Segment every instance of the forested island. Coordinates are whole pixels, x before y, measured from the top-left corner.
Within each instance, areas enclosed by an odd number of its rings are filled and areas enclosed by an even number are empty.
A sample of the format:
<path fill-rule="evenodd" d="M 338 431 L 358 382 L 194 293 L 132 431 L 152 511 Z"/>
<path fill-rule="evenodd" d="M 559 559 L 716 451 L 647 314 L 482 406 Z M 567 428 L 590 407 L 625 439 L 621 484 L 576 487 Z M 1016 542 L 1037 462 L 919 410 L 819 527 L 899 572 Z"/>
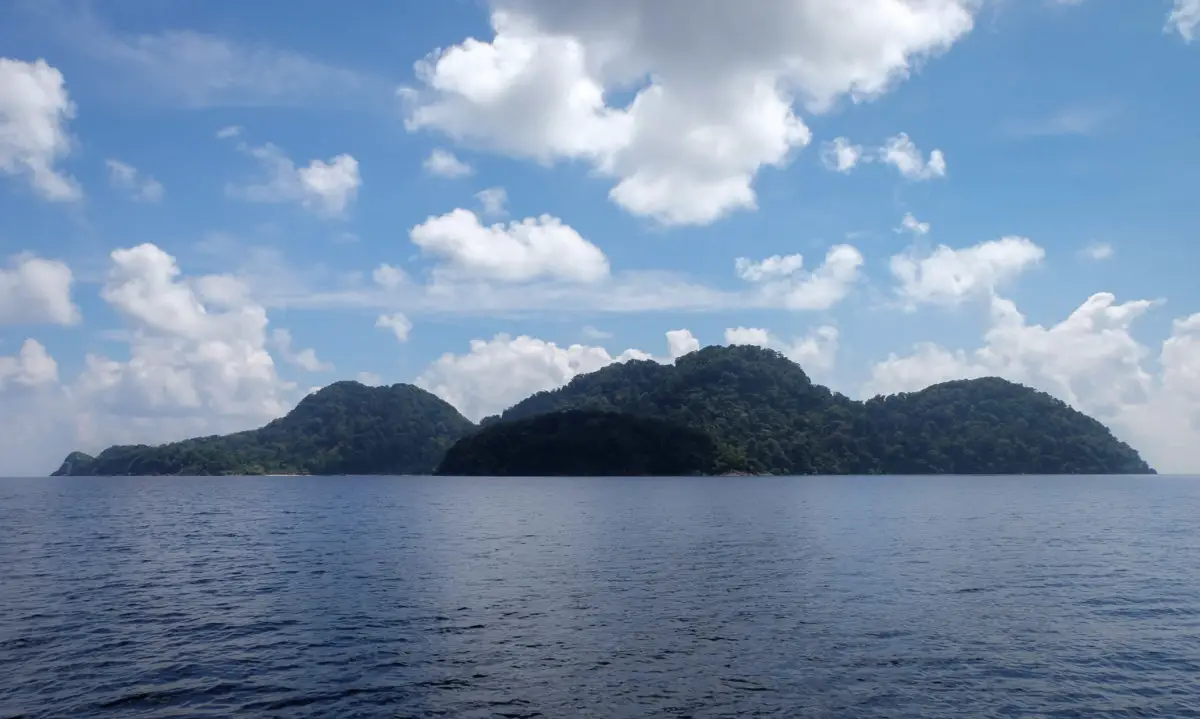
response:
<path fill-rule="evenodd" d="M 304 398 L 289 414 L 258 429 L 229 435 L 198 438 L 157 446 L 114 446 L 93 457 L 77 452 L 70 455 L 55 475 L 88 476 L 127 475 L 250 475 L 273 474 L 427 474 L 439 463 L 451 445 L 475 430 L 475 426 L 447 403 L 424 390 L 408 385 L 372 388 L 356 382 L 338 382 Z"/>
<path fill-rule="evenodd" d="M 632 360 L 577 377 L 562 389 L 536 394 L 476 427 L 441 399 L 410 385 L 375 388 L 342 381 L 305 398 L 290 414 L 259 429 L 221 437 L 207 437 L 159 446 L 113 446 L 94 458 L 74 452 L 55 475 L 423 474 L 520 475 L 880 474 L 1153 474 L 1135 450 L 1115 438 L 1104 425 L 1046 394 L 998 378 L 952 381 L 915 392 L 855 401 L 812 382 L 800 367 L 775 351 L 746 346 L 703 348 L 668 365 Z"/>

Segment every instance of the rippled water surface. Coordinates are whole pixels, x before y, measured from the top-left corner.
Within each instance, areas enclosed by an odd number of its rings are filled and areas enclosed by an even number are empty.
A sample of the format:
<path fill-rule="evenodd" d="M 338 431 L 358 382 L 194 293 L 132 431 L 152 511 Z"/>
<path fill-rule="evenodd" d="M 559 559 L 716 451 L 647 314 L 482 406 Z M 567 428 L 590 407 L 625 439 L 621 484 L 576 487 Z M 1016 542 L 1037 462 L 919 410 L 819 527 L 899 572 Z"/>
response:
<path fill-rule="evenodd" d="M 396 478 L 147 478 L 0 480 L 0 716 L 566 717 L 1010 717 L 1200 717 L 1200 480 L 1173 478 L 466 479 Z"/>

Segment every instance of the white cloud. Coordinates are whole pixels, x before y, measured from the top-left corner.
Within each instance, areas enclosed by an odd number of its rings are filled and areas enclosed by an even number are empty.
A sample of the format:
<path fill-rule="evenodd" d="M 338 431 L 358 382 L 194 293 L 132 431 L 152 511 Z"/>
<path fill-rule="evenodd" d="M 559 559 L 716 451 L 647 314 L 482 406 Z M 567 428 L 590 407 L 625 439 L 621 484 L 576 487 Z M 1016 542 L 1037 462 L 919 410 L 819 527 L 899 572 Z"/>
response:
<path fill-rule="evenodd" d="M 929 233 L 931 229 L 931 225 L 927 222 L 922 222 L 918 220 L 910 213 L 906 213 L 902 219 L 900 227 L 897 228 L 897 232 L 908 232 L 916 236 L 923 236 Z"/>
<path fill-rule="evenodd" d="M 227 139 L 239 137 L 243 134 L 244 130 L 241 126 L 233 125 L 222 127 L 216 134 L 217 139 Z"/>
<path fill-rule="evenodd" d="M 454 179 L 470 176 L 474 173 L 474 167 L 460 160 L 452 152 L 438 148 L 433 150 L 423 163 L 423 168 L 427 173 L 439 177 Z"/>
<path fill-rule="evenodd" d="M 375 283 L 384 289 L 391 290 L 405 286 L 408 282 L 408 277 L 403 269 L 387 264 L 382 264 L 373 271 L 372 278 Z"/>
<path fill-rule="evenodd" d="M 673 361 L 685 355 L 699 350 L 701 345 L 698 339 L 687 329 L 671 330 L 666 333 L 669 357 Z"/>
<path fill-rule="evenodd" d="M 1185 41 L 1190 42 L 1194 40 L 1196 35 L 1196 29 L 1200 24 L 1200 0 L 1175 0 L 1173 8 L 1168 17 L 1166 30 L 1177 32 Z"/>
<path fill-rule="evenodd" d="M 839 98 L 872 99 L 906 77 L 920 60 L 945 50 L 972 29 L 972 0 L 867 0 L 850 4 L 808 0 L 763 0 L 751 13 L 738 3 L 713 3 L 698 10 L 694 3 L 671 0 L 577 0 L 493 0 L 491 22 L 495 34 L 490 42 L 473 39 L 434 53 L 416 67 L 422 88 L 403 88 L 400 94 L 409 104 L 408 128 L 438 130 L 455 139 L 548 164 L 558 160 L 582 160 L 616 181 L 609 198 L 629 212 L 673 225 L 708 224 L 730 213 L 757 206 L 753 182 L 760 169 L 788 165 L 794 152 L 808 145 L 812 135 L 793 109 L 798 100 L 813 112 L 826 112 Z M 608 106 L 607 99 L 632 91 L 636 94 L 625 106 Z"/>
<path fill-rule="evenodd" d="M 488 188 L 476 193 L 475 197 L 480 202 L 482 213 L 487 216 L 497 216 L 506 214 L 507 193 L 503 187 Z"/>
<path fill-rule="evenodd" d="M 54 381 L 58 366 L 36 342 L 26 342 L 17 358 L 0 359 L 4 412 L 0 414 L 0 474 L 49 473 L 72 448 L 94 452 L 116 443 L 155 443 L 253 428 L 283 414 L 298 399 L 296 386 L 279 378 L 267 347 L 281 336 L 268 337 L 266 309 L 252 300 L 249 290 L 227 274 L 185 278 L 173 258 L 151 243 L 112 252 L 110 270 L 99 295 L 122 320 L 124 331 L 106 333 L 107 340 L 127 342 L 126 356 L 86 355 L 82 369 L 74 377 Z M 291 352 L 289 335 L 287 352 L 295 362 L 308 363 L 317 359 Z"/>
<path fill-rule="evenodd" d="M 446 263 L 438 269 L 443 275 L 515 282 L 522 282 L 540 278 L 549 278 L 588 283 L 608 277 L 609 263 L 602 252 L 557 218 L 546 215 L 507 224 L 483 225 L 476 213 L 463 209 L 457 209 L 443 216 L 431 217 L 411 230 L 410 237 L 415 245 Z"/>
<path fill-rule="evenodd" d="M 230 195 L 247 201 L 272 203 L 296 202 L 316 214 L 329 217 L 343 215 L 349 205 L 355 198 L 362 183 L 357 160 L 349 154 L 339 154 L 327 162 L 315 158 L 307 166 L 298 168 L 279 148 L 270 143 L 259 147 L 241 146 L 243 150 L 259 161 L 267 175 L 263 181 L 245 185 L 231 185 L 226 188 Z"/>
<path fill-rule="evenodd" d="M 92 67 L 103 74 L 108 98 L 119 102 L 164 103 L 196 109 L 218 107 L 288 107 L 311 106 L 325 109 L 375 105 L 382 108 L 389 98 L 389 84 L 366 73 L 336 65 L 259 40 L 247 41 L 188 29 L 136 34 L 116 32 L 93 13 L 87 4 L 48 1 L 28 4 L 40 11 L 47 35 L 55 35 L 66 51 L 83 54 Z"/>
<path fill-rule="evenodd" d="M 55 384 L 58 380 L 58 367 L 56 362 L 48 353 L 45 347 L 34 339 L 27 339 L 22 345 L 17 356 L 0 356 L 0 392 L 12 387 L 29 388 Z"/>
<path fill-rule="evenodd" d="M 412 328 L 412 322 L 403 314 L 398 312 L 388 315 L 383 315 L 379 316 L 376 322 L 376 328 L 386 329 L 393 333 L 398 342 L 405 342 L 409 339 L 409 335 Z"/>
<path fill-rule="evenodd" d="M 328 372 L 334 369 L 334 365 L 320 361 L 314 349 L 308 348 L 297 351 L 293 345 L 293 337 L 288 329 L 278 328 L 272 331 L 271 344 L 282 359 L 287 362 L 309 372 Z"/>
<path fill-rule="evenodd" d="M 629 349 L 614 357 L 603 347 L 575 344 L 565 347 L 525 335 L 514 337 L 501 333 L 490 340 L 472 339 L 469 352 L 463 355 L 445 354 L 430 365 L 416 380 L 416 384 L 444 399 L 473 421 L 498 413 L 537 392 L 555 389 L 566 384 L 576 376 L 593 372 L 616 362 L 653 359 L 664 364 L 698 348 L 698 343 L 688 330 L 675 330 L 667 334 L 669 354 L 668 358 L 656 358 L 643 350 Z"/>
<path fill-rule="evenodd" d="M 0 414 L 0 476 L 43 476 L 54 469 L 72 447 L 74 433 L 68 395 L 58 383 L 58 364 L 36 340 L 27 339 L 15 356 L 0 356 L 0 405 L 5 408 Z"/>
<path fill-rule="evenodd" d="M 911 253 L 892 256 L 890 264 L 891 271 L 900 284 L 896 291 L 909 310 L 921 304 L 930 304 L 952 306 L 971 299 L 990 295 L 1000 286 L 1042 261 L 1045 255 L 1045 250 L 1027 238 L 1011 236 L 961 249 L 940 245 L 927 257 L 919 257 Z"/>
<path fill-rule="evenodd" d="M 501 333 L 491 340 L 472 340 L 469 353 L 461 356 L 448 353 L 437 360 L 417 378 L 416 384 L 444 399 L 473 421 L 501 411 L 534 393 L 563 386 L 577 375 L 595 371 L 615 361 L 604 348 L 579 345 L 564 347 L 524 335 L 514 338 Z"/>
<path fill-rule="evenodd" d="M 870 161 L 871 157 L 864 157 L 863 146 L 852 144 L 846 137 L 837 137 L 831 142 L 827 142 L 822 146 L 821 161 L 827 169 L 843 173 L 848 173 L 862 161 Z"/>
<path fill-rule="evenodd" d="M 829 372 L 835 365 L 837 356 L 839 335 L 837 328 L 827 325 L 823 325 L 804 336 L 790 341 L 777 337 L 765 329 L 740 327 L 726 329 L 724 336 L 727 345 L 751 345 L 776 350 L 798 364 L 810 374 L 821 374 Z"/>
<path fill-rule="evenodd" d="M 105 162 L 109 172 L 110 185 L 128 192 L 134 200 L 144 202 L 160 202 L 164 194 L 164 189 L 161 183 L 152 177 L 141 174 L 135 167 L 114 159 L 110 159 Z"/>
<path fill-rule="evenodd" d="M 738 258 L 735 264 L 739 277 L 758 284 L 762 296 L 770 303 L 796 310 L 827 310 L 845 298 L 859 279 L 863 258 L 857 249 L 849 245 L 834 245 L 828 252 L 822 265 L 811 273 L 803 271 L 803 257 L 798 254 L 786 256 L 772 256 L 760 262 L 752 261 L 747 258 Z"/>
<path fill-rule="evenodd" d="M 582 334 L 587 338 L 600 340 L 605 339 L 610 339 L 614 336 L 613 333 L 607 331 L 601 330 L 589 325 L 584 327 L 582 330 Z"/>
<path fill-rule="evenodd" d="M 232 290 L 238 281 L 225 277 L 193 282 L 183 280 L 175 259 L 151 243 L 112 252 L 110 273 L 100 295 L 126 322 L 132 330 L 129 360 L 121 361 L 88 354 L 84 370 L 71 388 L 84 415 L 128 418 L 130 433 L 140 427 L 158 440 L 179 439 L 178 431 L 195 431 L 198 425 L 213 431 L 248 428 L 280 415 L 286 409 L 288 385 L 278 379 L 267 345 L 265 309 L 247 299 L 249 293 Z M 81 441 L 92 446 L 99 443 L 109 423 L 98 423 L 82 434 Z"/>
<path fill-rule="evenodd" d="M 804 261 L 802 255 L 798 254 L 784 256 L 776 255 L 767 258 L 759 262 L 755 262 L 743 257 L 737 258 L 735 262 L 735 267 L 739 276 L 743 279 L 752 282 L 759 282 L 763 280 L 789 276 L 802 269 Z"/>
<path fill-rule="evenodd" d="M 18 255 L 10 260 L 10 269 L 0 268 L 0 325 L 45 323 L 71 325 L 80 321 L 80 311 L 71 299 L 73 275 L 69 267 L 62 262 L 42 259 L 29 255 Z"/>
<path fill-rule="evenodd" d="M 1112 427 L 1116 434 L 1144 453 L 1147 460 L 1160 471 L 1193 472 L 1200 470 L 1200 365 L 1200 313 L 1174 322 L 1172 334 L 1162 344 L 1156 356 L 1131 335 L 1135 321 L 1158 303 L 1136 300 L 1119 305 L 1110 293 L 1096 293 L 1061 322 L 1049 327 L 1029 323 L 1011 302 L 999 297 L 992 299 L 992 318 L 982 346 L 972 351 L 950 351 L 929 343 L 918 346 L 912 356 L 900 357 L 894 354 L 875 366 L 863 394 L 909 392 L 939 381 L 995 374 L 1046 391 Z"/>
<path fill-rule="evenodd" d="M 1105 105 L 1097 106 L 1077 106 L 1064 108 L 1049 116 L 1028 120 L 1010 122 L 1006 125 L 1008 132 L 1016 137 L 1029 138 L 1077 135 L 1085 136 L 1094 134 L 1103 129 L 1117 112 L 1114 107 Z"/>
<path fill-rule="evenodd" d="M 940 149 L 932 150 L 927 161 L 913 141 L 904 132 L 888 139 L 883 147 L 879 149 L 879 161 L 892 165 L 906 178 L 914 180 L 927 180 L 945 177 L 947 168 L 944 155 Z"/>
<path fill-rule="evenodd" d="M 919 390 L 931 385 L 957 379 L 969 379 L 990 375 L 989 369 L 972 361 L 963 350 L 949 351 L 929 341 L 915 344 L 912 354 L 903 356 L 890 352 L 887 358 L 873 366 L 870 379 L 862 388 L 862 396 L 867 397 Z"/>
<path fill-rule="evenodd" d="M 53 201 L 73 201 L 82 198 L 82 192 L 74 178 L 57 170 L 55 164 L 72 150 L 72 141 L 66 129 L 67 123 L 75 117 L 76 108 L 69 98 L 62 73 L 41 59 L 31 63 L 0 57 L 0 172 L 9 176 L 26 178 L 34 190 L 45 199 Z"/>
<path fill-rule="evenodd" d="M 1100 242 L 1093 242 L 1084 247 L 1081 251 L 1081 256 L 1092 261 L 1101 261 L 1111 259 L 1115 253 L 1115 249 L 1110 243 Z"/>

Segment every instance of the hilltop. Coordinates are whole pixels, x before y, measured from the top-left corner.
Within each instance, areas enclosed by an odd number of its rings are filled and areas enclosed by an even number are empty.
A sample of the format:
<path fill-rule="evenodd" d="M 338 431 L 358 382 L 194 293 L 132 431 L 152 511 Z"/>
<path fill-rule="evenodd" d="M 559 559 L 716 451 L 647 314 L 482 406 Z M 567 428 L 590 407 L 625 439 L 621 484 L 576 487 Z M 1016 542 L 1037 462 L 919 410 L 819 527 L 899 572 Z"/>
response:
<path fill-rule="evenodd" d="M 70 454 L 55 475 L 241 475 L 264 474 L 429 474 L 453 443 L 474 430 L 474 425 L 443 400 L 415 386 L 400 384 L 389 387 L 369 387 L 350 381 L 335 383 L 303 399 L 289 414 L 258 429 L 229 435 L 198 438 L 157 446 L 114 446 L 93 457 L 78 452 Z"/>

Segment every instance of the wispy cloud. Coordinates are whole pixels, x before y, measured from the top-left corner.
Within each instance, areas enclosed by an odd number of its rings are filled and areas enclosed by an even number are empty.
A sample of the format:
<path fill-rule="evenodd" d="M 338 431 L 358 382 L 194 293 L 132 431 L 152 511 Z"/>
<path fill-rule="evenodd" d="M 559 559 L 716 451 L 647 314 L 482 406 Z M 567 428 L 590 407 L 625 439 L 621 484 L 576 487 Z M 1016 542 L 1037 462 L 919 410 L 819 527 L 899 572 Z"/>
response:
<path fill-rule="evenodd" d="M 342 107 L 378 103 L 380 107 L 390 106 L 394 95 L 394 83 L 368 73 L 330 63 L 314 57 L 263 42 L 187 30 L 165 29 L 142 33 L 128 33 L 114 27 L 100 14 L 106 5 L 85 0 L 41 0 L 19 6 L 39 30 L 46 32 L 48 41 L 56 41 L 62 52 L 77 53 L 87 58 L 93 67 L 112 76 L 107 86 L 123 99 L 198 108 L 212 107 L 317 106 Z"/>
<path fill-rule="evenodd" d="M 1065 108 L 1045 117 L 1009 121 L 1005 127 L 1006 133 L 1014 137 L 1029 138 L 1077 135 L 1085 136 L 1096 134 L 1104 130 L 1118 113 L 1114 107 L 1106 106 L 1080 106 Z"/>
<path fill-rule="evenodd" d="M 1086 259 L 1094 261 L 1102 261 L 1110 259 L 1115 255 L 1115 249 L 1110 243 L 1097 241 L 1089 244 L 1080 250 L 1080 256 Z"/>

